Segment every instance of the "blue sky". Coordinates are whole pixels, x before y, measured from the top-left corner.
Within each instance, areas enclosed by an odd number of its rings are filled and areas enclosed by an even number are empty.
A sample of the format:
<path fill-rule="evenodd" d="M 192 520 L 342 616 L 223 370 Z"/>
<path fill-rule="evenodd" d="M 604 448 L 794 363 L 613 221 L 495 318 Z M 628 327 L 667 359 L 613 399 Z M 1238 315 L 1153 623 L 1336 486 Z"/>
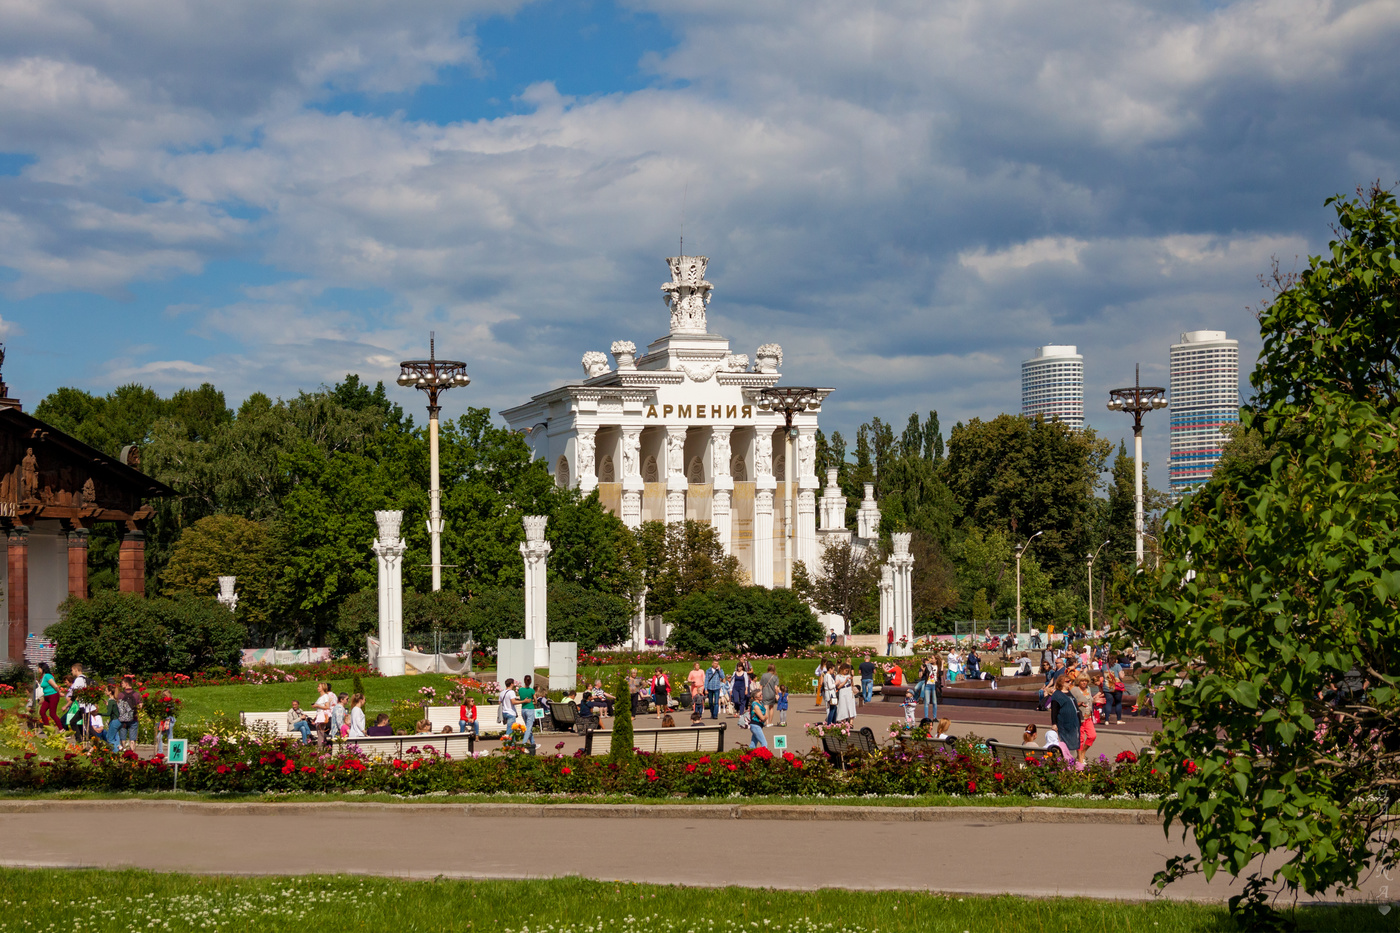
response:
<path fill-rule="evenodd" d="M 1251 362 L 1259 349 L 1252 308 L 1267 297 L 1256 280 L 1274 258 L 1290 269 L 1327 244 L 1327 195 L 1400 179 L 1400 4 L 1274 0 L 1218 4 L 1142 2 L 752 2 L 433 0 L 412 4 L 252 0 L 213 7 L 184 0 L 70 0 L 0 7 L 0 330 L 10 349 L 4 377 L 29 405 L 62 384 L 103 392 L 135 380 L 163 391 L 211 380 L 235 403 L 255 389 L 282 396 L 354 373 L 388 382 L 436 329 L 443 351 L 469 361 L 474 385 L 449 397 L 449 415 L 470 403 L 499 408 L 578 375 L 583 351 L 658 337 L 667 323 L 658 290 L 684 221 L 687 249 L 711 256 L 711 326 L 749 354 L 760 342 L 782 343 L 788 380 L 837 386 L 824 423 L 847 432 L 864 419 L 938 408 L 945 424 L 1019 407 L 1019 363 L 1042 343 L 1075 343 L 1085 355 L 1089 421 L 1116 440 L 1129 422 L 1099 404 L 1141 361 L 1145 380 L 1165 380 L 1168 345 L 1187 329 L 1227 329 Z M 1166 415 L 1151 420 L 1147 449 L 1155 484 L 1165 485 Z"/>

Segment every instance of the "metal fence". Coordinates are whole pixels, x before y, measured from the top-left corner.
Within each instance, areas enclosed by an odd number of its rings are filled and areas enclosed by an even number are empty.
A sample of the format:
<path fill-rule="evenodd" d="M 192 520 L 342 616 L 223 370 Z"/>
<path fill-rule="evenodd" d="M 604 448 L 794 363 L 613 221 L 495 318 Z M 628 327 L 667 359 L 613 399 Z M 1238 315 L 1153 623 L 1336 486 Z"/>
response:
<path fill-rule="evenodd" d="M 1003 636 L 1016 631 L 1016 622 L 1013 618 L 1004 620 L 978 621 L 954 621 L 954 634 L 956 638 L 961 639 L 971 635 L 980 635 L 988 628 L 994 636 Z M 1023 617 L 1021 627 L 1023 633 L 1029 632 L 1032 622 L 1027 618 Z"/>
<path fill-rule="evenodd" d="M 426 654 L 465 655 L 476 646 L 472 631 L 455 632 L 436 630 L 407 632 L 403 636 L 403 645 L 406 649 Z"/>

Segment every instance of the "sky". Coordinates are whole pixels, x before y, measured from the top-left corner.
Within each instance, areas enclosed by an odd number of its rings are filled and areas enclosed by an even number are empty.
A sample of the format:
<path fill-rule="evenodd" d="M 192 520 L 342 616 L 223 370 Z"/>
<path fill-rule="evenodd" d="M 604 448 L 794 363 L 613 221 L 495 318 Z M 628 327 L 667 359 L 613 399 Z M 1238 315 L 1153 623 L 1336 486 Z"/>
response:
<path fill-rule="evenodd" d="M 1019 364 L 1043 344 L 1076 344 L 1085 357 L 1087 422 L 1114 440 L 1131 434 L 1129 417 L 1104 410 L 1108 389 L 1133 380 L 1166 384 L 1168 348 L 1185 331 L 1217 328 L 1240 340 L 1243 383 L 1260 348 L 1255 314 L 1272 261 L 1293 270 L 1327 247 L 1331 195 L 1400 180 L 1400 13 L 1397 0 L 1185 2 L 746 0 L 418 0 L 412 4 L 335 0 L 0 0 L 0 338 L 9 346 L 3 377 L 29 407 L 61 384 L 101 393 L 137 381 L 165 393 L 209 380 L 235 404 L 254 390 L 285 397 L 354 374 L 391 385 L 400 359 L 422 356 L 433 330 L 442 355 L 467 361 L 473 384 L 444 396 L 447 417 L 473 405 L 501 409 L 582 374 L 581 354 L 627 338 L 642 346 L 665 333 L 664 258 L 679 250 L 710 256 L 710 327 L 745 353 L 768 341 L 783 345 L 785 381 L 836 387 L 821 420 L 828 431 L 937 408 L 944 424 L 1019 410 Z M 1166 413 L 1146 417 L 1152 483 L 1166 487 Z M 394 398 L 417 413 L 422 399 L 393 385 Z"/>

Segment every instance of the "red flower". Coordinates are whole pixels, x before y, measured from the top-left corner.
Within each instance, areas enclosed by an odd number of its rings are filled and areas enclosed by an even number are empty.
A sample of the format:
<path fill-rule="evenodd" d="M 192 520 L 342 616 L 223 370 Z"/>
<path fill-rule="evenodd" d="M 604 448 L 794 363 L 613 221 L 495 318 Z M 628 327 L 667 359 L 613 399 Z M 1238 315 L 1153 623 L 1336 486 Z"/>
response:
<path fill-rule="evenodd" d="M 1184 765 L 1189 776 L 1196 773 L 1198 769 L 1194 761 L 1188 759 L 1184 761 Z"/>
<path fill-rule="evenodd" d="M 302 773 L 309 773 L 313 774 L 316 773 L 316 768 L 313 766 L 304 766 L 300 769 Z"/>
<path fill-rule="evenodd" d="M 687 764 L 685 769 L 687 773 L 694 773 L 696 769 L 696 764 L 692 763 Z"/>
<path fill-rule="evenodd" d="M 265 765 L 269 763 L 271 759 L 265 756 L 259 758 L 259 764 Z"/>
<path fill-rule="evenodd" d="M 561 767 L 561 775 L 567 776 L 572 773 L 572 769 L 567 766 Z"/>
<path fill-rule="evenodd" d="M 1157 775 L 1157 770 L 1155 769 L 1151 769 L 1151 774 L 1155 775 L 1156 773 Z"/>
<path fill-rule="evenodd" d="M 977 790 L 977 785 L 975 781 L 968 781 L 967 785 L 967 789 L 969 793 L 975 793 Z"/>
<path fill-rule="evenodd" d="M 291 773 L 295 768 L 295 764 L 289 760 L 281 769 L 281 773 L 285 775 Z"/>
<path fill-rule="evenodd" d="M 234 765 L 234 770 L 238 772 L 243 772 L 248 770 L 248 764 L 241 762 L 239 762 Z"/>
<path fill-rule="evenodd" d="M 786 751 L 782 756 L 784 760 L 790 762 L 794 761 L 795 757 L 794 753 L 790 751 Z"/>
<path fill-rule="evenodd" d="M 706 755 L 699 758 L 699 763 L 703 764 L 707 764 L 711 762 L 710 756 Z"/>
<path fill-rule="evenodd" d="M 997 772 L 993 774 L 994 780 L 1000 781 L 1004 779 L 1003 773 Z"/>
<path fill-rule="evenodd" d="M 219 764 L 216 768 L 216 772 L 221 775 L 228 773 L 229 769 L 226 765 Z"/>
<path fill-rule="evenodd" d="M 753 753 L 754 756 L 766 761 L 771 760 L 773 756 L 772 752 L 765 746 L 761 746 Z"/>
<path fill-rule="evenodd" d="M 1130 750 L 1123 750 L 1115 758 L 1115 763 L 1135 763 L 1138 759 L 1135 753 Z"/>
<path fill-rule="evenodd" d="M 731 771 L 738 771 L 740 767 L 731 761 L 726 761 L 723 765 Z"/>
<path fill-rule="evenodd" d="M 648 780 L 653 782 L 657 780 L 658 778 L 656 770 L 653 768 L 649 768 L 645 770 L 645 775 Z"/>
<path fill-rule="evenodd" d="M 744 763 L 748 763 L 753 760 L 753 756 L 747 753 L 740 756 L 740 761 Z"/>
<path fill-rule="evenodd" d="M 37 757 L 37 753 L 33 752 L 25 752 L 23 758 L 27 760 Z M 123 753 L 123 757 L 129 756 L 132 758 L 136 757 L 135 753 L 129 750 Z"/>
<path fill-rule="evenodd" d="M 799 759 L 792 761 L 792 766 L 799 769 L 803 767 L 803 761 Z"/>

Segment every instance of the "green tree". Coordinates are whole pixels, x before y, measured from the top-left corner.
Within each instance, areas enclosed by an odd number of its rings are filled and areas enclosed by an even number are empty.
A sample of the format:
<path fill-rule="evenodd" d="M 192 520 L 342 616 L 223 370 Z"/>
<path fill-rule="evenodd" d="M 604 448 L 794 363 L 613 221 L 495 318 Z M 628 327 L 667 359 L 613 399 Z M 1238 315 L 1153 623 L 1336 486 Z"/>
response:
<path fill-rule="evenodd" d="M 80 662 L 89 670 L 105 676 L 133 673 L 139 675 L 162 672 L 193 673 L 200 670 L 237 669 L 246 632 L 229 611 L 211 598 L 183 595 L 173 599 L 104 591 L 87 600 L 69 599 L 60 606 L 61 619 L 47 630 L 58 644 L 56 659 L 61 668 Z"/>
<path fill-rule="evenodd" d="M 800 561 L 794 568 L 793 590 L 823 613 L 836 614 L 842 616 L 844 633 L 850 634 L 852 623 L 858 613 L 868 613 L 879 578 L 878 564 L 875 553 L 867 549 L 856 549 L 848 540 L 824 548 L 820 560 L 820 572 L 814 580 Z"/>
<path fill-rule="evenodd" d="M 646 610 L 649 615 L 665 615 L 688 595 L 723 585 L 739 583 L 742 573 L 737 558 L 726 554 L 717 534 L 710 524 L 688 520 L 669 524 L 654 521 L 642 523 L 637 535 L 645 568 Z"/>
<path fill-rule="evenodd" d="M 984 529 L 999 529 L 1011 533 L 1017 545 L 1039 531 L 1043 533 L 1035 546 L 1039 561 L 1057 585 L 1078 584 L 1085 571 L 1083 556 L 1089 550 L 1097 513 L 1096 492 L 1111 446 L 1089 429 L 1074 431 L 1058 421 L 1003 414 L 987 422 L 976 419 L 953 430 L 943 474 L 966 519 Z"/>
<path fill-rule="evenodd" d="M 230 515 L 213 515 L 201 519 L 187 528 L 176 543 L 161 578 L 163 592 L 168 595 L 187 594 L 209 597 L 218 593 L 218 576 L 234 574 L 239 597 L 237 615 L 240 621 L 260 629 L 268 625 L 276 580 L 271 533 L 268 524 Z"/>
<path fill-rule="evenodd" d="M 617 698 L 614 708 L 615 713 L 609 755 L 611 762 L 624 765 L 635 761 L 634 726 L 626 670 L 619 671 L 613 684 L 612 694 Z"/>
<path fill-rule="evenodd" d="M 1264 350 L 1251 378 L 1257 401 L 1242 412 L 1242 431 L 1257 431 L 1270 460 L 1227 471 L 1190 496 L 1168 517 L 1161 570 L 1131 579 L 1124 628 L 1162 657 L 1180 660 L 1160 678 L 1163 727 L 1157 745 L 1175 788 L 1159 807 L 1169 826 L 1177 820 L 1195 836 L 1201 855 L 1173 860 L 1158 879 L 1164 883 L 1190 871 L 1247 873 L 1253 858 L 1278 852 L 1269 870 L 1256 869 L 1230 905 L 1252 929 L 1271 924 L 1265 889 L 1270 882 L 1313 895 L 1354 886 L 1365 871 L 1400 864 L 1400 842 L 1393 836 L 1393 810 L 1400 802 L 1400 721 L 1395 647 L 1400 637 L 1400 364 L 1400 212 L 1390 193 L 1376 189 L 1354 200 L 1330 199 L 1338 214 L 1337 239 L 1296 278 L 1276 278 L 1278 292 L 1260 316 Z"/>
<path fill-rule="evenodd" d="M 812 611 L 792 589 L 728 584 L 703 591 L 693 592 L 666 614 L 666 621 L 672 627 L 668 641 L 677 650 L 704 653 L 736 649 L 739 645 L 761 654 L 777 654 L 791 649 L 811 646 L 822 639 L 822 628 Z"/>

